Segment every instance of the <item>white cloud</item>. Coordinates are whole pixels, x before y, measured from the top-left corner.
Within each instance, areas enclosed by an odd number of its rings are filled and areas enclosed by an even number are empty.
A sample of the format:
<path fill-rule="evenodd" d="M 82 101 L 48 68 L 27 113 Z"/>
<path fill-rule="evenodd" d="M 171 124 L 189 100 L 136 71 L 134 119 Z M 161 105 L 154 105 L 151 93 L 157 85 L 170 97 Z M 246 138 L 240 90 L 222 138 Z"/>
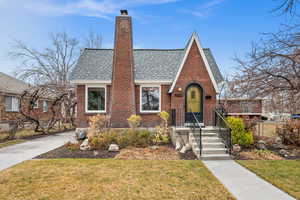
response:
<path fill-rule="evenodd" d="M 225 2 L 225 0 L 210 0 L 205 3 L 199 5 L 195 8 L 189 9 L 183 9 L 179 10 L 179 12 L 192 15 L 198 17 L 205 18 L 203 17 L 208 17 L 211 13 L 214 8 L 219 5 Z"/>
<path fill-rule="evenodd" d="M 34 12 L 44 15 L 58 16 L 67 15 L 77 15 L 84 16 L 97 17 L 107 19 L 111 19 L 111 15 L 116 15 L 120 9 L 125 8 L 127 9 L 147 5 L 154 5 L 170 3 L 176 2 L 182 0 L 74 0 L 61 3 L 56 2 L 52 0 L 44 1 L 42 2 L 38 0 L 31 0 L 26 4 L 26 8 Z"/>

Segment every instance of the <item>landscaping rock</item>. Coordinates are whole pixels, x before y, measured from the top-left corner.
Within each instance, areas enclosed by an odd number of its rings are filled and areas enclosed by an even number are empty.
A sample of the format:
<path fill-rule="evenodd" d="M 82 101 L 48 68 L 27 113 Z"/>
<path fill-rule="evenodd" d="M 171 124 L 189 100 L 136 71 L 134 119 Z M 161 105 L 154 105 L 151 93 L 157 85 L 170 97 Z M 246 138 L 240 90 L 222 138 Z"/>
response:
<path fill-rule="evenodd" d="M 90 150 L 91 148 L 89 144 L 88 139 L 85 139 L 80 146 L 80 150 L 87 151 L 85 150 Z"/>
<path fill-rule="evenodd" d="M 108 151 L 113 152 L 118 152 L 119 150 L 119 146 L 116 144 L 111 144 L 109 147 Z"/>
<path fill-rule="evenodd" d="M 235 154 L 240 152 L 241 150 L 241 146 L 237 144 L 236 144 L 234 145 L 233 145 L 232 149 L 232 153 Z"/>
<path fill-rule="evenodd" d="M 279 154 L 285 157 L 289 156 L 288 155 L 288 153 L 285 149 L 281 149 L 279 152 Z"/>
<path fill-rule="evenodd" d="M 100 153 L 97 151 L 93 151 L 93 155 L 96 156 Z"/>
<path fill-rule="evenodd" d="M 76 132 L 75 131 L 75 136 L 77 140 L 85 140 L 87 137 L 87 135 L 85 131 L 81 130 L 80 130 Z"/>
<path fill-rule="evenodd" d="M 154 150 L 160 149 L 159 148 L 159 146 L 156 145 L 149 147 Z"/>
<path fill-rule="evenodd" d="M 282 139 L 280 137 L 276 137 L 275 142 L 276 143 L 272 144 L 272 147 L 276 149 L 280 149 L 283 148 Z"/>
<path fill-rule="evenodd" d="M 182 147 L 181 143 L 179 139 L 176 140 L 176 145 L 175 150 L 178 150 Z"/>
<path fill-rule="evenodd" d="M 188 143 L 185 145 L 186 151 L 192 150 L 192 147 L 190 143 Z"/>
<path fill-rule="evenodd" d="M 185 154 L 187 150 L 186 151 L 186 146 L 183 146 L 181 150 L 180 149 L 180 153 Z"/>
<path fill-rule="evenodd" d="M 267 149 L 266 146 L 266 142 L 262 140 L 259 140 L 256 145 L 256 146 L 259 150 L 263 150 Z"/>

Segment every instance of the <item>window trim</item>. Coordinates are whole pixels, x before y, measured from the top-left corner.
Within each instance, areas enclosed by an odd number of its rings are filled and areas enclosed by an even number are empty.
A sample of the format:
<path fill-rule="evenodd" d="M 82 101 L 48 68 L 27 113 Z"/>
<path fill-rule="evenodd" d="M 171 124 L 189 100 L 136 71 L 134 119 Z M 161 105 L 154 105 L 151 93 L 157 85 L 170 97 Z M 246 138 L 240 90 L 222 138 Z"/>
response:
<path fill-rule="evenodd" d="M 151 114 L 153 113 L 157 113 L 161 112 L 161 85 L 143 84 L 145 85 L 140 85 L 140 113 L 147 113 Z M 148 88 L 150 87 L 155 87 L 159 88 L 159 109 L 157 111 L 149 110 L 143 110 L 142 107 L 142 88 Z"/>
<path fill-rule="evenodd" d="M 36 103 L 33 107 L 33 109 L 38 109 L 39 107 L 39 100 L 36 100 L 35 104 Z"/>
<path fill-rule="evenodd" d="M 98 85 L 85 85 L 85 112 L 88 113 L 106 113 L 107 101 L 107 89 L 106 85 L 102 85 L 101 83 L 101 85 L 97 84 Z M 105 103 L 104 110 L 88 110 L 88 88 L 104 88 L 104 89 L 105 95 L 104 93 L 105 99 Z"/>
<path fill-rule="evenodd" d="M 42 107 L 43 113 L 45 113 L 49 112 L 49 101 L 45 100 L 43 100 L 43 106 Z M 47 111 L 44 110 L 45 106 L 44 108 L 44 103 L 48 104 L 47 105 Z"/>
<path fill-rule="evenodd" d="M 20 97 L 18 97 L 10 95 L 5 95 L 4 98 L 4 109 L 5 112 L 16 113 L 20 112 L 20 108 L 21 110 L 20 105 L 20 101 L 21 101 Z M 7 110 L 6 103 L 6 99 L 5 98 L 8 98 L 6 97 L 10 97 L 12 101 L 13 98 L 18 99 L 18 110 L 17 111 L 12 109 L 11 110 Z M 13 103 L 11 100 L 12 107 L 13 109 Z"/>

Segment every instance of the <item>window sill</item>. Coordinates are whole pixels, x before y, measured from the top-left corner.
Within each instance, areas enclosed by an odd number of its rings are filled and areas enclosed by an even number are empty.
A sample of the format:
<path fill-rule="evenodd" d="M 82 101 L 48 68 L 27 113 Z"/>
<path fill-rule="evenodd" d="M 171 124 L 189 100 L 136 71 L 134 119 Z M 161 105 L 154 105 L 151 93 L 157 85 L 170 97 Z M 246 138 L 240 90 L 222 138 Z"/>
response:
<path fill-rule="evenodd" d="M 6 111 L 4 112 L 11 113 L 19 113 L 21 111 Z"/>
<path fill-rule="evenodd" d="M 160 113 L 160 111 L 140 111 L 140 114 L 155 114 Z"/>
<path fill-rule="evenodd" d="M 107 112 L 105 111 L 87 111 L 84 113 L 89 114 L 104 114 Z"/>

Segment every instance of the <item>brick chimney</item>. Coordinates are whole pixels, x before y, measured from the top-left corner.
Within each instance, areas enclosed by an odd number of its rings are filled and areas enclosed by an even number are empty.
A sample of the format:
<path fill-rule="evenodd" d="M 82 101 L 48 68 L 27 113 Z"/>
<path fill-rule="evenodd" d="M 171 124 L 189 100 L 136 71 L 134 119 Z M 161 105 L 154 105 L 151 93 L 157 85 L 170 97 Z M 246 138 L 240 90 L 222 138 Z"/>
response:
<path fill-rule="evenodd" d="M 128 127 L 127 119 L 132 115 L 136 113 L 135 101 L 134 78 L 133 50 L 132 31 L 132 22 L 131 18 L 128 14 L 127 10 L 121 10 L 121 15 L 116 17 L 115 30 L 114 53 L 113 58 L 112 85 L 110 110 L 111 118 L 111 125 L 114 127 Z"/>

